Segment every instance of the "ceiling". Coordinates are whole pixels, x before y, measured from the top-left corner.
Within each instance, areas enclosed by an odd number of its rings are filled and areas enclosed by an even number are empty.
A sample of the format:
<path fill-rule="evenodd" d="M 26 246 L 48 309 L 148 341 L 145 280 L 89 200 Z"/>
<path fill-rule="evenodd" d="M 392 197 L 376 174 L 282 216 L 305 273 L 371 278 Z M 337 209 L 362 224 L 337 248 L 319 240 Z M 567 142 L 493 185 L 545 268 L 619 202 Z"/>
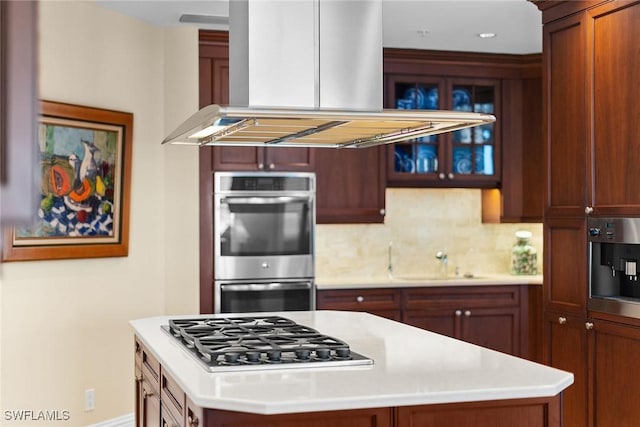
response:
<path fill-rule="evenodd" d="M 383 0 L 383 47 L 519 54 L 540 53 L 542 49 L 542 33 L 541 14 L 535 5 L 525 0 Z M 161 0 L 95 0 L 102 6 L 143 20 L 161 26 L 194 25 L 204 29 L 228 29 L 228 0 L 185 1 Z M 202 24 L 182 23 L 178 20 L 184 14 L 204 16 L 219 23 L 213 24 Z M 494 38 L 479 38 L 479 33 L 496 33 Z M 288 1 L 304 1 L 300 0 L 283 0 Z"/>

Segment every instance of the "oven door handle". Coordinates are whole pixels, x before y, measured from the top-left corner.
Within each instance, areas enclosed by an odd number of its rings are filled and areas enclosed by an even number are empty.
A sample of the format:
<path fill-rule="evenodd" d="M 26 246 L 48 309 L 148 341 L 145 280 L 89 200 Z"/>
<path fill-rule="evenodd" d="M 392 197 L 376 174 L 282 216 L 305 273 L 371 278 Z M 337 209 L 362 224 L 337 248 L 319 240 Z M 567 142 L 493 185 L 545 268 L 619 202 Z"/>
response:
<path fill-rule="evenodd" d="M 296 283 L 280 283 L 250 284 L 220 284 L 220 290 L 239 291 L 267 291 L 286 290 L 307 289 L 311 289 L 313 283 L 309 282 L 300 282 Z"/>
<path fill-rule="evenodd" d="M 233 204 L 281 204 L 293 202 L 307 202 L 311 197 L 280 196 L 272 197 L 260 197 L 225 197 L 220 199 L 220 203 Z"/>

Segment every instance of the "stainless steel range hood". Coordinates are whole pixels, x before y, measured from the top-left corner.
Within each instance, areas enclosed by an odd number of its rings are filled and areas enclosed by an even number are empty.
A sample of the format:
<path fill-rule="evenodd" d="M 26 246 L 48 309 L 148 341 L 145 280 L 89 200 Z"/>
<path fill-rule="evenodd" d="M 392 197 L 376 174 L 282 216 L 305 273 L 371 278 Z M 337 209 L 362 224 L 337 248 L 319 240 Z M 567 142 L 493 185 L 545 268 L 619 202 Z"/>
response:
<path fill-rule="evenodd" d="M 163 143 L 198 145 L 210 145 L 354 148 L 385 144 L 471 127 L 496 121 L 492 115 L 456 111 L 432 110 L 383 110 L 382 35 L 382 0 L 232 0 L 230 4 L 230 106 L 210 105 L 197 112 L 166 137 Z"/>

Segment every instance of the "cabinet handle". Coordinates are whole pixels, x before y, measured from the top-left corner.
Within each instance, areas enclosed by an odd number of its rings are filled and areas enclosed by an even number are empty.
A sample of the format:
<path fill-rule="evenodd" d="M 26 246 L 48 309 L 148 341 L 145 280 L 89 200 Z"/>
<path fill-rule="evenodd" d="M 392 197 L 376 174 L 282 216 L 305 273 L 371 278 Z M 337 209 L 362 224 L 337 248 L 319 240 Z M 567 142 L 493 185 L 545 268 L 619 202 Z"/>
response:
<path fill-rule="evenodd" d="M 558 322 L 561 326 L 562 325 L 566 324 L 567 320 L 566 317 L 561 316 L 558 318 Z"/>
<path fill-rule="evenodd" d="M 586 322 L 585 324 L 586 330 L 592 330 L 594 328 L 594 324 L 591 322 Z"/>
<path fill-rule="evenodd" d="M 263 163 L 259 163 L 257 166 L 259 170 L 263 170 L 264 169 L 264 165 Z"/>
<path fill-rule="evenodd" d="M 269 165 L 269 169 L 272 170 L 275 168 L 275 164 L 274 163 L 270 163 Z"/>
<path fill-rule="evenodd" d="M 357 296 L 356 299 L 357 302 L 360 303 L 364 302 L 364 297 L 362 296 Z"/>
<path fill-rule="evenodd" d="M 197 417 L 193 417 L 190 415 L 189 414 L 187 421 L 188 426 L 186 427 L 198 427 L 199 423 L 199 421 Z"/>
<path fill-rule="evenodd" d="M 455 316 L 460 317 L 462 315 L 462 311 L 460 310 L 456 310 L 455 312 Z"/>
<path fill-rule="evenodd" d="M 585 207 L 585 213 L 588 214 L 592 214 L 594 210 L 593 207 L 589 206 Z"/>
<path fill-rule="evenodd" d="M 439 172 L 438 177 L 440 180 L 444 180 L 446 176 L 445 175 L 444 173 L 440 173 Z"/>
<path fill-rule="evenodd" d="M 448 178 L 452 180 L 453 178 L 454 180 L 455 175 L 451 172 L 449 173 L 448 174 Z"/>
<path fill-rule="evenodd" d="M 466 317 L 470 317 L 471 316 L 471 312 L 468 310 L 467 309 L 464 313 L 464 314 Z"/>
<path fill-rule="evenodd" d="M 151 397 L 155 394 L 152 392 L 148 392 L 145 390 L 143 390 L 143 399 L 145 399 L 149 397 Z"/>

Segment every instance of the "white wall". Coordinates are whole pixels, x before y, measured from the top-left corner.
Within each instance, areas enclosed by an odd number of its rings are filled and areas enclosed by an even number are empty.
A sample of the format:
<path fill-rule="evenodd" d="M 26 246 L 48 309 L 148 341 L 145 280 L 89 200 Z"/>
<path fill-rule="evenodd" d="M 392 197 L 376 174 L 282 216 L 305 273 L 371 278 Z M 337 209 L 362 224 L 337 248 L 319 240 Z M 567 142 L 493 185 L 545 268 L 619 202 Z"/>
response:
<path fill-rule="evenodd" d="M 40 90 L 43 99 L 131 112 L 134 118 L 129 257 L 115 258 L 7 263 L 0 265 L 1 365 L 2 426 L 50 425 L 83 426 L 133 412 L 133 335 L 128 323 L 131 319 L 173 312 L 194 312 L 198 307 L 197 206 L 197 152 L 164 147 L 159 144 L 166 133 L 197 108 L 197 30 L 190 28 L 162 29 L 102 8 L 91 1 L 43 1 L 40 8 Z M 69 410 L 70 421 L 55 423 L 7 420 L 4 410 Z M 96 410 L 84 413 L 84 389 L 95 388 Z"/>

